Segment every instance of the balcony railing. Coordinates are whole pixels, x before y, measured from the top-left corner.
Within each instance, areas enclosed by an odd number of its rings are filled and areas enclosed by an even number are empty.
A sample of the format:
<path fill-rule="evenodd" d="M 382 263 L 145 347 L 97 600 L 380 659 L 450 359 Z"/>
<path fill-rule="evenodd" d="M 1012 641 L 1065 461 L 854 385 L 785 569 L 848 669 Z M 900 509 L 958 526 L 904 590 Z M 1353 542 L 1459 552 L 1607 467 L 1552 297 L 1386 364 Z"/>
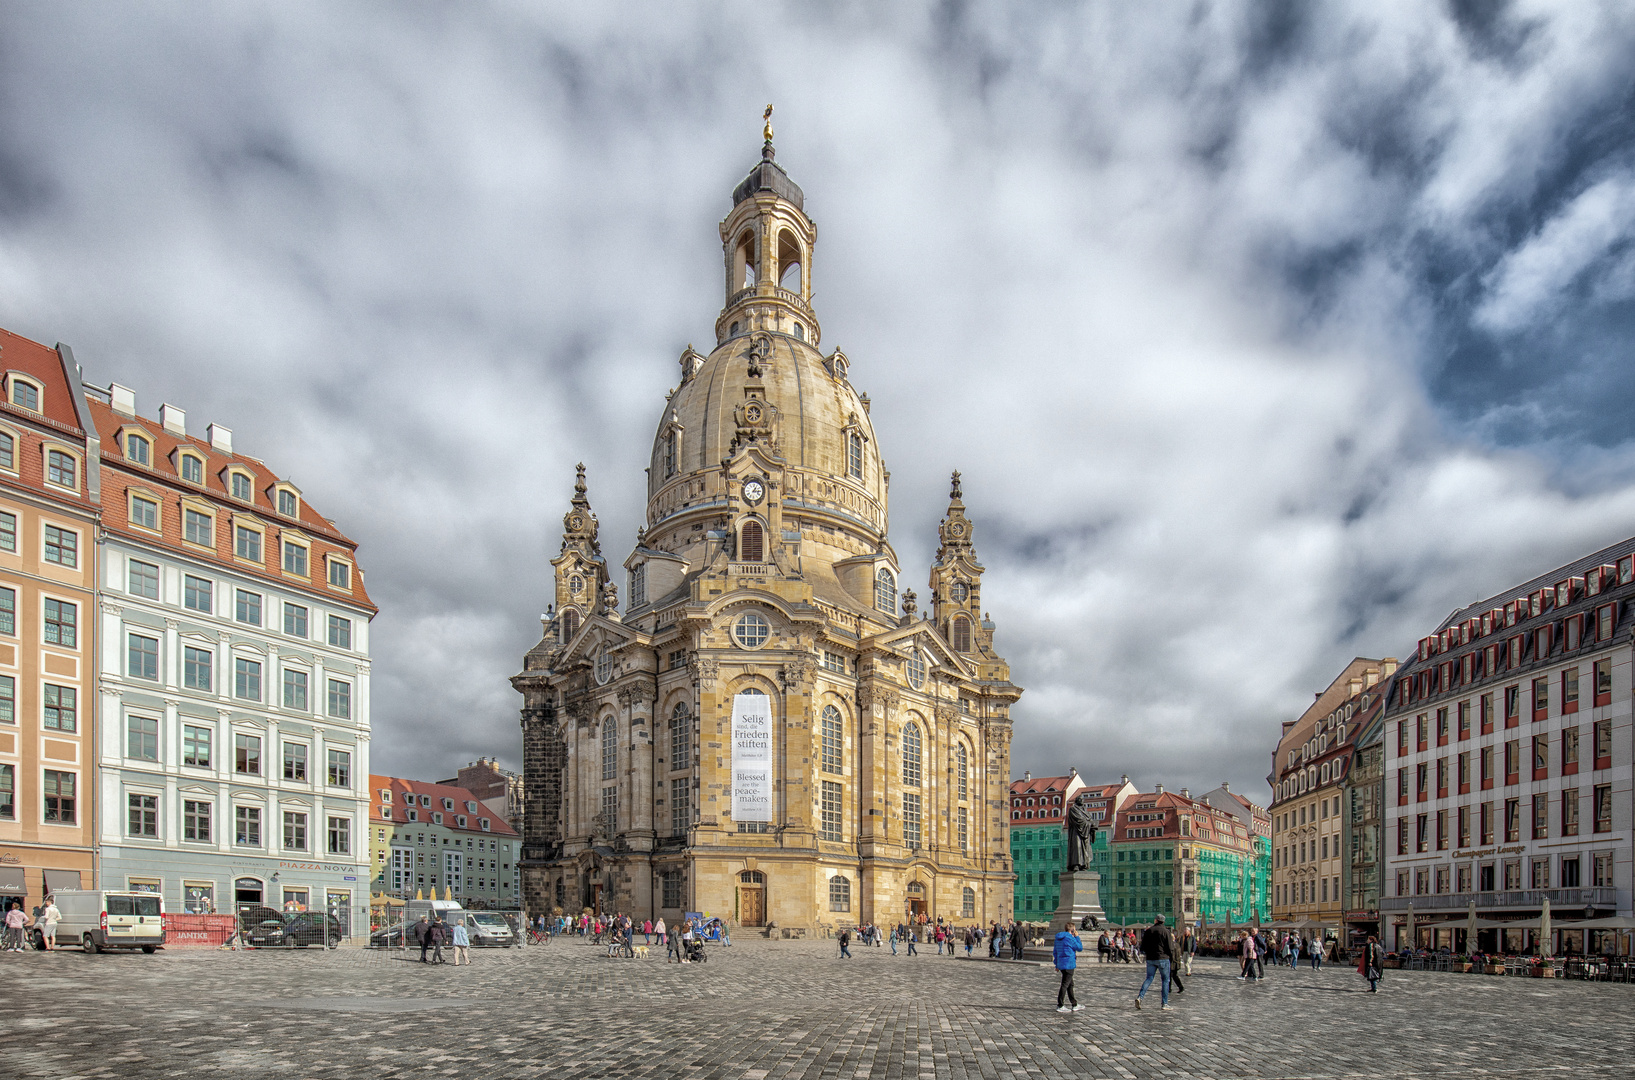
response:
<path fill-rule="evenodd" d="M 1509 909 L 1540 909 L 1546 896 L 1551 903 L 1554 915 L 1568 919 L 1586 907 L 1606 908 L 1616 906 L 1616 889 L 1607 887 L 1461 893 L 1380 898 L 1381 911 L 1405 912 L 1411 905 L 1416 912 L 1463 910 L 1473 901 L 1479 910 Z"/>

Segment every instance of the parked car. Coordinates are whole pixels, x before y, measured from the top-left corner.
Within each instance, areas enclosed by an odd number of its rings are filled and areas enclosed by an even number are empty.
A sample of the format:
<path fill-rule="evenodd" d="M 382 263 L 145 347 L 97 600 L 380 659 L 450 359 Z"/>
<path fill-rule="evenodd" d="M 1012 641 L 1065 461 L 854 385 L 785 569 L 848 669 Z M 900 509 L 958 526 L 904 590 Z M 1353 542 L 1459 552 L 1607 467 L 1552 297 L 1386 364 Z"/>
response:
<path fill-rule="evenodd" d="M 56 929 L 59 946 L 78 942 L 87 954 L 117 948 L 139 948 L 150 955 L 165 943 L 162 899 L 158 894 L 117 890 L 57 890 L 53 896 L 63 918 Z"/>
<path fill-rule="evenodd" d="M 464 916 L 466 920 L 472 947 L 512 947 L 518 944 L 517 934 L 511 924 L 501 913 L 483 911 L 467 911 Z"/>
<path fill-rule="evenodd" d="M 268 919 L 257 924 L 247 935 L 249 945 L 261 947 L 304 947 L 314 945 L 331 948 L 336 948 L 345 937 L 338 918 L 319 912 L 302 912 L 280 919 Z"/>
<path fill-rule="evenodd" d="M 398 947 L 404 945 L 406 941 L 413 945 L 412 933 L 408 932 L 412 929 L 412 923 L 410 926 L 400 925 L 380 928 L 375 930 L 371 933 L 369 943 L 371 947 Z"/>

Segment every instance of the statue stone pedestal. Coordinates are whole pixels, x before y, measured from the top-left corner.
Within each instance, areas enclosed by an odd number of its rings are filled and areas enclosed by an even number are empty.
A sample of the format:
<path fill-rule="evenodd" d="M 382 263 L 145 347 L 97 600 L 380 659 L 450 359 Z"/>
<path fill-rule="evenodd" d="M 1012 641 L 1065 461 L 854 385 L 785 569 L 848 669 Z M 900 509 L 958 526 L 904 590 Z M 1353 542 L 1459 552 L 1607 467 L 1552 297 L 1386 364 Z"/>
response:
<path fill-rule="evenodd" d="M 1060 898 L 1058 907 L 1051 917 L 1051 931 L 1058 931 L 1069 921 L 1076 929 L 1087 916 L 1093 916 L 1098 924 L 1106 924 L 1106 914 L 1099 902 L 1099 872 L 1089 869 L 1065 872 L 1060 877 Z"/>

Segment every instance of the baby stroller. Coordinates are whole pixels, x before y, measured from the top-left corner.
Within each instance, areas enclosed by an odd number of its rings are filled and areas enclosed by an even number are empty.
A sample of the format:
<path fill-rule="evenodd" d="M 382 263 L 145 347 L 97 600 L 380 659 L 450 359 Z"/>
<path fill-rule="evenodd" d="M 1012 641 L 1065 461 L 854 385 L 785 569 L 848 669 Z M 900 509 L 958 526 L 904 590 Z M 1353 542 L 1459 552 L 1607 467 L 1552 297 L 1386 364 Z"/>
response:
<path fill-rule="evenodd" d="M 702 941 L 695 937 L 685 943 L 686 958 L 691 962 L 707 962 L 707 954 Z"/>

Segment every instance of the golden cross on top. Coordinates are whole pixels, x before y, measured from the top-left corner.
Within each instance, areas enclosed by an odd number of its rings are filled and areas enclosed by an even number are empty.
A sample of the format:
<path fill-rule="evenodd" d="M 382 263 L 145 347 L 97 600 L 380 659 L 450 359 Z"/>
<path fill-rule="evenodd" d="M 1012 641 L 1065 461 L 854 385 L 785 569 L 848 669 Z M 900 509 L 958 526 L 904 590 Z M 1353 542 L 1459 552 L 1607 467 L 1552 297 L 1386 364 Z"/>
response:
<path fill-rule="evenodd" d="M 763 134 L 765 142 L 770 143 L 773 141 L 773 127 L 771 121 L 774 106 L 768 103 L 763 115 L 765 122 Z"/>

